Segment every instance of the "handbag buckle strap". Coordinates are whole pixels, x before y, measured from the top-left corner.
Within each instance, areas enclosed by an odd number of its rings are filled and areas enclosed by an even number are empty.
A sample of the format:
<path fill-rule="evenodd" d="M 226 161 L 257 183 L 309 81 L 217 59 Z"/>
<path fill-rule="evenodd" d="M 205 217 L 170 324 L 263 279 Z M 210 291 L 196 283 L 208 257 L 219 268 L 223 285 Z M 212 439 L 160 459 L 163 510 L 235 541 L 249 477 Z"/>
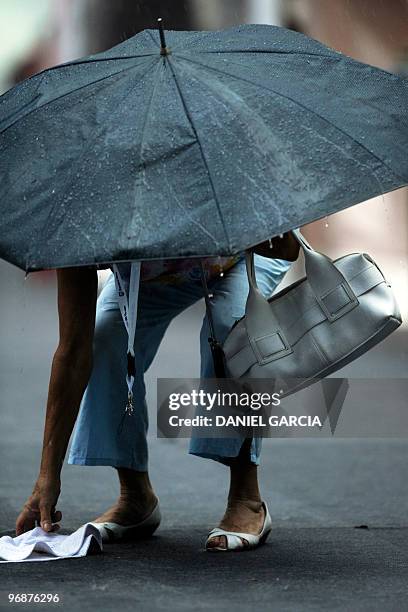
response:
<path fill-rule="evenodd" d="M 261 365 L 265 364 L 291 354 L 293 350 L 286 338 L 282 330 L 279 329 L 273 332 L 254 339 L 250 337 L 250 342 L 258 362 Z"/>
<path fill-rule="evenodd" d="M 316 298 L 321 308 L 329 321 L 330 322 L 334 322 L 359 305 L 359 301 L 348 283 L 344 282 L 339 285 L 322 296 Z"/>

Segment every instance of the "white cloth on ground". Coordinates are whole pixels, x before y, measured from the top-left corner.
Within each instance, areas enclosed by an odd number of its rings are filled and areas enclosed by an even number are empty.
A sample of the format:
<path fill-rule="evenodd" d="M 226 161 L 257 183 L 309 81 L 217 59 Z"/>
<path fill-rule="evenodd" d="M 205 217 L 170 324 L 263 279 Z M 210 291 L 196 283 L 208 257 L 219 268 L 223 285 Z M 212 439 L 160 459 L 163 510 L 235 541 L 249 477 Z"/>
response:
<path fill-rule="evenodd" d="M 102 540 L 101 535 L 97 528 L 90 524 L 85 524 L 70 535 L 62 535 L 57 532 L 45 532 L 41 527 L 37 527 L 17 537 L 4 536 L 0 538 L 0 563 L 13 562 L 38 561 L 45 561 L 81 557 L 85 556 L 90 552 L 102 552 Z"/>

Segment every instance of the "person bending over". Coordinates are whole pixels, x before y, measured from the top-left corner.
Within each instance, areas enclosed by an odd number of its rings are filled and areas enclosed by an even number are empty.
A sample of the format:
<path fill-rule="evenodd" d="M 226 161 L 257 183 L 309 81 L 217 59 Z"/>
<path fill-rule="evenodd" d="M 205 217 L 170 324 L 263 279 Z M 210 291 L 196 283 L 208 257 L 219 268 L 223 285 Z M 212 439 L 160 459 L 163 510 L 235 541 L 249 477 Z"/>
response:
<path fill-rule="evenodd" d="M 127 334 L 121 318 L 113 273 L 109 278 L 97 300 L 98 279 L 96 266 L 57 270 L 58 289 L 59 343 L 52 362 L 40 471 L 32 492 L 16 521 L 16 535 L 34 528 L 37 522 L 46 532 L 58 529 L 62 516 L 56 506 L 61 488 L 61 471 L 71 433 L 76 425 L 69 456 L 69 463 L 80 465 L 103 465 L 115 467 L 119 478 L 120 494 L 117 502 L 102 515 L 94 519 L 105 541 L 145 535 L 153 532 L 160 524 L 160 512 L 156 495 L 149 479 L 147 439 L 148 418 L 145 397 L 144 374 L 152 362 L 167 328 L 174 317 L 203 297 L 199 266 L 195 260 L 169 261 L 142 263 L 135 342 L 136 374 L 134 389 L 134 414 L 120 427 L 127 398 L 125 379 L 127 368 Z M 270 517 L 259 491 L 257 472 L 261 447 L 261 439 L 194 439 L 190 441 L 189 453 L 221 462 L 229 468 L 230 481 L 225 513 L 217 529 L 212 531 L 206 542 L 207 550 L 241 550 L 255 547 L 264 541 L 270 530 Z M 212 298 L 212 310 L 217 337 L 222 343 L 233 323 L 244 315 L 248 286 L 244 256 L 227 259 L 205 259 L 204 265 Z M 255 247 L 255 263 L 258 286 L 265 296 L 270 297 L 298 254 L 298 246 L 290 233 Z M 212 356 L 208 341 L 208 321 L 206 315 L 200 332 L 201 378 L 215 378 Z M 122 267 L 125 277 L 130 266 Z"/>

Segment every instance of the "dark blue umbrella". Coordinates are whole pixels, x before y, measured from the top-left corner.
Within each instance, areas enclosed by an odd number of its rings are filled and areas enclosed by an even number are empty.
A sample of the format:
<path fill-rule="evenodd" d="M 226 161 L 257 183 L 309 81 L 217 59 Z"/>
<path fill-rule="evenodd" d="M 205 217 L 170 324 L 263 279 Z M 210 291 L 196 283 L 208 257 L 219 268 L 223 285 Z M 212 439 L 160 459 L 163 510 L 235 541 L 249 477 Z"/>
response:
<path fill-rule="evenodd" d="M 172 32 L 145 31 L 104 53 L 43 71 L 0 97 L 0 256 L 24 269 L 31 270 L 136 259 L 231 255 L 271 237 L 408 183 L 408 80 L 353 60 L 301 34 L 280 27 L 248 25 L 217 32 Z"/>

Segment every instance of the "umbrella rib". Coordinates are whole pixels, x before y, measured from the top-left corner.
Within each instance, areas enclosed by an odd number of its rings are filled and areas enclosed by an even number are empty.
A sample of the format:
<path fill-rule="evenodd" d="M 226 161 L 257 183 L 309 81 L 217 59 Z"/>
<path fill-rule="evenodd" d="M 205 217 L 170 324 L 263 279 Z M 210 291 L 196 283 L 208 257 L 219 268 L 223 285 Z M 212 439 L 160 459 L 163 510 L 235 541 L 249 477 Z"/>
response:
<path fill-rule="evenodd" d="M 41 74 L 65 67 L 80 65 L 90 63 L 94 63 L 124 60 L 157 56 L 157 52 L 150 52 L 148 53 L 143 53 L 136 55 L 121 56 L 101 57 L 91 57 L 75 60 L 54 66 L 52 66 L 37 74 Z"/>
<path fill-rule="evenodd" d="M 334 49 L 332 49 L 328 48 L 329 54 L 319 53 L 305 53 L 301 51 L 292 50 L 284 51 L 276 51 L 272 49 L 268 50 L 264 49 L 256 49 L 252 51 L 247 49 L 239 50 L 219 49 L 221 50 L 200 50 L 200 53 L 251 53 L 249 52 L 258 53 L 277 53 L 289 55 L 296 54 L 314 55 L 321 57 L 332 57 L 330 53 L 337 53 L 344 58 L 344 55 Z M 196 32 L 192 31 L 191 34 L 204 34 L 201 36 L 191 37 L 187 42 L 187 47 L 183 42 L 171 48 L 174 51 L 183 51 L 189 49 L 189 43 L 193 42 L 201 42 L 210 36 L 216 34 L 223 34 L 237 28 L 225 28 L 215 32 L 211 30 L 206 32 L 200 31 Z M 286 28 L 278 26 L 266 26 L 268 27 L 286 31 L 291 33 L 293 37 L 302 38 L 302 40 L 307 39 L 304 35 L 298 32 L 291 31 Z M 313 41 L 323 48 L 326 46 L 317 41 Z M 244 29 L 249 24 L 245 24 Z M 152 37 L 155 43 L 156 42 L 153 36 Z"/>
<path fill-rule="evenodd" d="M 205 228 L 203 224 L 196 220 L 194 218 L 192 214 L 185 205 L 181 202 L 176 193 L 172 185 L 169 181 L 167 175 L 165 179 L 168 190 L 172 193 L 177 205 L 184 213 L 189 218 L 191 223 L 200 229 L 202 233 L 208 237 L 215 245 L 217 249 L 220 247 L 219 243 L 214 235 Z"/>
<path fill-rule="evenodd" d="M 22 117 L 18 118 L 5 128 L 0 133 L 3 134 L 10 128 L 14 126 L 19 120 L 25 119 L 34 112 L 38 111 L 48 105 L 50 105 L 70 95 L 78 92 L 91 86 L 102 82 L 110 78 L 118 75 L 135 68 L 135 66 L 131 66 L 120 70 L 111 74 L 102 77 L 94 81 L 89 82 L 82 86 L 76 89 L 71 90 L 52 99 L 47 101 L 40 105 L 32 109 L 26 114 Z M 39 86 L 42 84 L 40 82 Z"/>
<path fill-rule="evenodd" d="M 33 97 L 32 98 L 29 102 L 25 104 L 23 108 L 27 107 L 41 97 L 41 96 L 42 95 L 37 93 L 42 84 L 44 80 L 45 75 L 41 73 L 41 78 L 39 78 L 35 88 L 33 92 L 32 93 Z M 1 134 L 5 132 L 8 128 L 15 124 L 18 120 L 17 118 L 17 120 L 13 122 L 13 123 L 3 130 L 0 130 Z M 6 119 L 6 120 L 9 119 L 13 114 L 14 113 L 10 113 Z M 5 121 L 5 120 L 0 120 L 0 125 Z M 5 92 L 7 93 L 3 95 L 5 95 L 9 92 Z"/>
<path fill-rule="evenodd" d="M 206 54 L 232 54 L 236 53 L 243 54 L 248 54 L 250 53 L 259 55 L 260 54 L 297 55 L 309 56 L 322 57 L 326 59 L 331 59 L 337 61 L 344 59 L 345 56 L 339 52 L 339 57 L 334 56 L 330 53 L 326 54 L 322 53 L 314 53 L 294 50 L 290 51 L 267 49 L 227 49 L 223 50 L 203 50 L 199 53 Z"/>
<path fill-rule="evenodd" d="M 207 160 L 204 154 L 203 148 L 199 138 L 198 133 L 193 121 L 192 116 L 188 108 L 180 86 L 171 60 L 168 57 L 168 61 L 184 110 L 187 118 L 195 135 L 200 152 L 208 177 L 216 206 L 221 222 L 228 246 L 231 252 L 233 252 L 232 245 L 230 239 L 222 213 L 216 191 L 214 183 L 212 179 Z"/>
<path fill-rule="evenodd" d="M 277 91 L 272 88 L 255 82 L 249 79 L 239 76 L 231 74 L 223 70 L 207 65 L 183 55 L 183 59 L 200 66 L 206 69 L 214 71 L 234 79 L 239 80 L 273 93 L 278 96 L 288 100 L 307 111 L 315 115 L 333 127 L 358 145 L 382 164 L 387 167 L 390 172 L 401 180 L 406 184 L 407 180 L 401 176 L 400 176 L 383 160 L 374 153 L 369 150 L 365 145 L 354 138 L 344 130 L 317 112 L 300 102 L 283 93 Z"/>
<path fill-rule="evenodd" d="M 140 141 L 139 158 L 140 162 L 142 162 L 143 151 L 144 145 L 145 135 L 149 117 L 158 83 L 158 79 L 153 81 L 153 85 L 149 101 L 146 110 L 144 118 Z M 136 178 L 135 176 L 133 191 L 133 200 L 132 205 L 136 200 Z M 136 206 L 132 206 L 132 214 L 130 219 L 132 219 Z M 156 74 L 160 63 L 157 62 L 155 75 Z"/>
<path fill-rule="evenodd" d="M 37 77 L 62 68 L 90 63 L 96 63 L 113 61 L 126 60 L 156 56 L 158 55 L 154 51 L 147 53 L 143 53 L 136 55 L 121 56 L 103 57 L 88 57 L 81 59 L 71 61 L 46 68 L 38 72 L 24 80 L 23 82 L 27 82 Z"/>
<path fill-rule="evenodd" d="M 75 167 L 77 167 L 83 158 L 86 153 L 93 144 L 95 139 L 95 132 L 102 127 L 101 126 L 96 126 L 91 135 L 87 138 L 86 144 L 81 153 L 75 162 Z M 47 236 L 47 234 L 52 216 L 54 211 L 59 203 L 61 198 L 57 198 L 48 215 L 46 220 L 44 224 L 44 236 Z M 63 187 L 62 192 L 64 194 L 66 193 L 67 187 L 70 183 L 69 180 L 72 176 L 72 170 L 71 173 L 68 177 Z M 133 92 L 128 90 L 119 103 L 122 104 Z M 117 110 L 119 108 L 119 104 L 116 107 Z M 146 71 L 144 74 L 148 73 Z"/>
<path fill-rule="evenodd" d="M 142 57 L 157 56 L 157 52 L 153 50 L 150 52 L 142 52 L 137 55 L 120 56 L 110 57 L 99 57 L 99 55 L 102 56 L 104 52 L 102 52 L 95 56 L 90 56 L 73 60 L 47 68 L 33 76 L 35 76 L 65 67 L 81 64 L 96 62 L 100 62 L 116 60 L 128 59 L 132 59 Z M 145 33 L 148 31 L 143 31 L 145 32 L 140 32 L 140 35 Z"/>
<path fill-rule="evenodd" d="M 9 190 L 13 188 L 18 179 L 17 179 L 12 183 L 10 184 L 7 190 L 3 193 L 0 195 L 4 196 L 8 195 Z M 91 93 L 87 95 L 88 96 L 84 99 L 89 99 L 93 94 Z M 81 103 L 85 100 L 81 100 L 81 102 L 77 102 L 76 104 Z M 71 109 L 74 108 L 75 104 L 70 107 Z"/>

